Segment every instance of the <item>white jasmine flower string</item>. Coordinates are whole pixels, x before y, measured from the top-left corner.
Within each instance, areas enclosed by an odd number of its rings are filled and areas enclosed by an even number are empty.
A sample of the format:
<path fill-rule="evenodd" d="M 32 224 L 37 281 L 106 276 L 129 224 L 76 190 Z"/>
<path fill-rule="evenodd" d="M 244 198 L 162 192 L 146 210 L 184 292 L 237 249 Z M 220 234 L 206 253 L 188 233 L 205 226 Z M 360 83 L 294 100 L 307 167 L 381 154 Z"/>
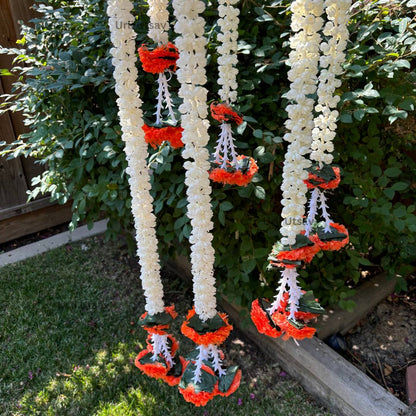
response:
<path fill-rule="evenodd" d="M 283 181 L 281 187 L 283 195 L 282 224 L 280 231 L 282 236 L 282 245 L 293 245 L 297 236 L 303 229 L 303 217 L 305 212 L 306 194 L 307 188 L 303 180 L 307 178 L 308 174 L 305 169 L 310 166 L 310 161 L 304 157 L 310 150 L 313 121 L 313 114 L 314 100 L 307 96 L 316 92 L 317 75 L 318 69 L 320 36 L 319 31 L 323 25 L 323 20 L 320 16 L 323 12 L 323 0 L 295 0 L 291 5 L 292 16 L 291 27 L 295 33 L 290 40 L 291 50 L 288 61 L 291 68 L 288 73 L 288 77 L 291 82 L 290 89 L 286 97 L 294 103 L 287 106 L 288 118 L 285 124 L 289 132 L 284 135 L 284 139 L 290 143 L 287 150 L 283 171 Z"/>
<path fill-rule="evenodd" d="M 318 103 L 315 108 L 318 114 L 314 121 L 315 126 L 312 132 L 313 141 L 311 147 L 312 151 L 310 156 L 311 160 L 318 162 L 320 168 L 325 164 L 331 164 L 333 159 L 332 153 L 334 149 L 332 142 L 335 137 L 336 123 L 339 113 L 335 109 L 341 97 L 334 95 L 335 89 L 341 86 L 341 81 L 335 78 L 343 73 L 342 63 L 345 61 L 345 51 L 349 35 L 347 26 L 349 18 L 349 10 L 352 4 L 352 0 L 325 0 L 325 9 L 328 20 L 323 31 L 324 35 L 328 37 L 327 42 L 322 42 L 320 47 L 322 54 L 320 61 L 321 70 L 317 92 L 318 98 Z"/>
<path fill-rule="evenodd" d="M 188 205 L 187 215 L 191 220 L 192 230 L 189 240 L 191 244 L 191 259 L 194 288 L 194 304 L 197 315 L 204 321 L 216 315 L 215 280 L 213 267 L 215 258 L 212 243 L 212 211 L 210 201 L 211 188 L 208 177 L 209 163 L 209 152 L 205 147 L 209 140 L 207 114 L 207 91 L 203 86 L 206 81 L 205 67 L 206 63 L 205 49 L 207 41 L 204 37 L 204 19 L 199 15 L 205 8 L 204 2 L 199 0 L 173 0 L 174 14 L 177 19 L 175 30 L 179 35 L 175 42 L 179 52 L 177 75 L 178 79 L 181 84 L 179 95 L 183 99 L 183 103 L 179 108 L 182 118 L 182 140 L 185 145 L 182 155 L 186 159 L 192 159 L 185 162 Z"/>
<path fill-rule="evenodd" d="M 107 11 L 112 42 L 114 46 L 110 51 L 113 57 L 114 73 L 118 98 L 119 115 L 128 166 L 129 181 L 132 199 L 132 210 L 136 232 L 137 252 L 141 269 L 141 278 L 146 300 L 145 310 L 151 315 L 163 312 L 164 308 L 163 295 L 163 289 L 160 277 L 160 267 L 157 249 L 157 240 L 155 228 L 156 220 L 153 211 L 150 180 L 146 159 L 148 155 L 147 148 L 142 127 L 143 123 L 141 107 L 142 103 L 139 96 L 139 89 L 136 81 L 138 74 L 135 64 L 136 60 L 135 43 L 136 34 L 130 24 L 134 22 L 134 17 L 131 13 L 133 6 L 130 0 L 108 0 Z M 116 22 L 120 20 L 128 24 L 119 29 Z"/>
<path fill-rule="evenodd" d="M 168 6 L 169 0 L 148 0 L 149 9 L 147 13 L 150 19 L 148 30 L 148 34 L 149 38 L 159 45 L 167 44 L 168 42 L 169 17 Z"/>

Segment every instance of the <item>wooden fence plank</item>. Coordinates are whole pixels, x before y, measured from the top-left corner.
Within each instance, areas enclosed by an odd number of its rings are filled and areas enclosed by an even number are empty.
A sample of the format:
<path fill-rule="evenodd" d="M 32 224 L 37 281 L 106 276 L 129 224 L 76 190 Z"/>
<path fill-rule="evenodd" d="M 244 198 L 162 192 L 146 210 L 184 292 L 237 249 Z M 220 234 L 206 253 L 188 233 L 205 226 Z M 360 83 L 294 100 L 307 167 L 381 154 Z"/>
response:
<path fill-rule="evenodd" d="M 5 220 L 0 221 L 0 243 L 2 243 L 16 239 L 23 236 L 43 230 L 50 227 L 70 221 L 72 216 L 71 209 L 71 203 L 64 205 L 56 205 L 48 207 L 42 209 Z"/>
<path fill-rule="evenodd" d="M 0 209 L 8 208 L 15 205 L 19 205 L 25 203 L 27 199 L 27 185 L 22 165 L 19 159 L 7 160 L 3 156 L 0 160 Z M 0 140 L 4 140 L 9 143 L 15 139 L 15 135 L 9 114 L 3 114 L 0 118 Z M 0 94 L 3 94 L 2 83 L 0 79 Z"/>

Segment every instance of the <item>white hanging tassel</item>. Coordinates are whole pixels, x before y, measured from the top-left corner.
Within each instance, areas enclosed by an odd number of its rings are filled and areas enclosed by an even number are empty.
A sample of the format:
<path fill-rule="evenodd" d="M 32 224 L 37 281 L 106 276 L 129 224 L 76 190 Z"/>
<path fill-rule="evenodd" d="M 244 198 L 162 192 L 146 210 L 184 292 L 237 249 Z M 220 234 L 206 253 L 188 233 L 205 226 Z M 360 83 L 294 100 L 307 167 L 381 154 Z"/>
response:
<path fill-rule="evenodd" d="M 173 110 L 173 106 L 170 93 L 169 90 L 168 81 L 166 77 L 165 73 L 162 73 L 162 80 L 164 95 L 164 99 L 171 118 L 172 122 L 176 124 L 177 120 L 174 114 Z"/>
<path fill-rule="evenodd" d="M 319 191 L 320 192 L 318 188 L 314 188 L 312 192 L 311 197 L 309 203 L 309 210 L 307 219 L 305 227 L 305 236 L 309 236 L 310 233 L 317 213 L 317 207 L 319 195 Z"/>
<path fill-rule="evenodd" d="M 279 291 L 276 296 L 275 295 L 274 301 L 271 306 L 268 310 L 268 313 L 271 315 L 277 310 L 280 308 L 280 305 L 283 299 L 283 295 L 287 292 L 286 287 L 290 273 L 289 273 L 291 269 L 285 268 L 281 273 L 282 276 L 279 282 Z"/>
<path fill-rule="evenodd" d="M 332 221 L 329 214 L 327 210 L 328 206 L 326 204 L 326 198 L 324 194 L 324 192 L 319 190 L 320 198 L 320 207 L 322 211 L 323 218 L 325 219 L 325 227 L 324 231 L 327 233 L 331 232 L 330 224 Z"/>
<path fill-rule="evenodd" d="M 165 73 L 159 73 L 158 82 L 158 91 L 156 111 L 154 114 L 156 115 L 156 125 L 162 125 L 162 111 L 165 103 L 173 123 L 178 123 L 173 111 L 173 106 L 169 90 L 168 81 L 166 77 Z"/>
<path fill-rule="evenodd" d="M 295 314 L 298 310 L 299 300 L 302 295 L 302 291 L 298 284 L 297 280 L 298 274 L 295 268 L 291 269 L 286 269 L 289 271 L 288 274 L 289 297 L 290 307 L 290 319 L 295 320 Z"/>
<path fill-rule="evenodd" d="M 195 362 L 195 366 L 196 366 L 194 373 L 193 382 L 196 384 L 200 383 L 201 379 L 202 368 L 203 362 L 204 360 L 208 360 L 210 353 L 210 348 L 204 345 L 200 345 L 196 348 L 199 350 L 198 358 Z"/>
<path fill-rule="evenodd" d="M 170 349 L 168 345 L 168 340 L 167 335 L 152 334 L 151 343 L 152 341 L 153 350 L 153 354 L 152 359 L 154 362 L 157 358 L 159 354 L 162 354 L 170 366 L 173 366 L 173 360 Z"/>
<path fill-rule="evenodd" d="M 226 371 L 221 367 L 222 361 L 220 355 L 220 351 L 216 345 L 212 344 L 211 343 L 208 347 L 210 352 L 210 355 L 212 359 L 214 368 L 218 373 L 219 377 L 220 377 L 226 374 Z"/>
<path fill-rule="evenodd" d="M 226 168 L 229 161 L 228 155 L 230 154 L 232 161 L 232 165 L 238 170 L 237 157 L 237 153 L 235 149 L 231 126 L 229 123 L 221 123 L 221 132 L 219 136 L 219 140 L 217 142 L 216 150 L 214 154 L 216 163 L 220 163 L 220 154 L 222 153 L 223 158 L 221 168 L 224 169 Z"/>

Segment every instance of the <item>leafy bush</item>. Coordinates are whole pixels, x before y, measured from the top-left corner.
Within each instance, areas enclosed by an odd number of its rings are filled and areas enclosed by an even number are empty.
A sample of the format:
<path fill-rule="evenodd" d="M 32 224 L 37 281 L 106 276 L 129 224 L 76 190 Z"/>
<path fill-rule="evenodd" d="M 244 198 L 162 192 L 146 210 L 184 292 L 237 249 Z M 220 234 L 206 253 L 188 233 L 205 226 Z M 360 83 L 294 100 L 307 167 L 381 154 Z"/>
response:
<path fill-rule="evenodd" d="M 405 277 L 410 271 L 416 253 L 414 201 L 416 164 L 414 114 L 416 94 L 415 85 L 416 24 L 412 18 L 413 1 L 358 1 L 350 24 L 351 36 L 343 85 L 338 92 L 341 96 L 339 132 L 337 136 L 335 161 L 344 168 L 342 185 L 331 196 L 330 204 L 334 219 L 348 226 L 352 244 L 341 253 L 321 253 L 311 266 L 301 272 L 304 286 L 311 287 L 324 303 L 338 303 L 345 308 L 353 307 L 347 299 L 362 270 L 386 270 L 390 275 L 400 273 L 400 287 L 405 288 Z M 2 53 L 17 54 L 15 71 L 21 76 L 15 94 L 8 97 L 3 110 L 23 111 L 32 130 L 3 151 L 14 157 L 32 155 L 48 166 L 48 170 L 33 182 L 36 186 L 31 197 L 45 191 L 61 203 L 73 199 L 73 227 L 80 221 L 94 222 L 102 212 L 109 218 L 108 238 L 130 229 L 130 198 L 125 172 L 126 165 L 117 117 L 105 4 L 103 0 L 64 1 L 50 0 L 39 3 L 37 7 L 42 17 L 34 21 L 35 27 L 23 27 L 22 49 L 1 49 Z M 288 53 L 289 15 L 287 11 L 289 0 L 277 0 L 272 3 L 252 0 L 242 2 L 239 47 L 239 109 L 245 116 L 245 122 L 238 128 L 237 145 L 244 154 L 253 154 L 261 167 L 252 184 L 241 188 L 213 184 L 214 236 L 217 275 L 220 289 L 238 303 L 246 304 L 259 295 L 272 296 L 277 276 L 266 272 L 266 257 L 273 243 L 279 238 L 280 218 L 280 176 L 285 146 L 282 142 L 283 123 L 286 117 L 284 92 L 288 89 L 285 61 Z M 152 155 L 153 186 L 162 258 L 186 253 L 190 226 L 186 213 L 183 166 L 180 154 L 166 147 Z M 218 32 L 214 5 L 209 2 L 206 16 L 209 41 L 208 87 L 210 101 L 217 98 L 216 36 Z M 151 118 L 155 102 L 154 77 L 140 71 L 139 81 L 146 116 Z M 136 1 L 138 45 L 146 41 L 147 21 L 145 1 Z M 211 131 L 213 145 L 219 130 L 214 122 Z"/>

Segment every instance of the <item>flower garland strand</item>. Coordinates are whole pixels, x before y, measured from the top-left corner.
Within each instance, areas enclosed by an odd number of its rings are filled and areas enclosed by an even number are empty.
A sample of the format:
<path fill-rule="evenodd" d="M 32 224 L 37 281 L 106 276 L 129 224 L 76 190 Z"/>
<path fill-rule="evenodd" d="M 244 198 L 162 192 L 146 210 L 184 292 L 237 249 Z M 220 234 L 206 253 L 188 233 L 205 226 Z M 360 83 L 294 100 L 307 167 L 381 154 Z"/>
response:
<path fill-rule="evenodd" d="M 340 168 L 331 165 L 333 158 L 332 153 L 334 149 L 333 141 L 336 135 L 337 121 L 339 114 L 336 108 L 340 98 L 335 92 L 341 85 L 341 81 L 336 77 L 343 73 L 342 64 L 345 60 L 345 51 L 349 35 L 347 26 L 349 18 L 349 10 L 352 4 L 352 0 L 325 0 L 325 9 L 328 20 L 323 30 L 323 34 L 327 37 L 327 41 L 321 43 L 320 48 L 322 54 L 320 58 L 321 70 L 317 92 L 318 102 L 315 109 L 318 114 L 314 120 L 314 128 L 312 132 L 312 139 L 310 159 L 314 162 L 309 171 L 309 176 L 305 183 L 312 191 L 309 206 L 309 210 L 305 229 L 307 237 L 313 233 L 313 240 L 322 247 L 326 247 L 327 250 L 338 250 L 348 243 L 348 233 L 344 226 L 340 226 L 346 232 L 340 232 L 340 227 L 332 221 L 327 209 L 325 190 L 335 189 L 340 184 Z M 324 224 L 316 224 L 315 220 L 318 209 L 318 202 Z"/>
<path fill-rule="evenodd" d="M 185 146 L 182 155 L 187 161 L 183 164 L 186 170 L 185 179 L 188 203 L 187 214 L 191 221 L 192 230 L 189 240 L 191 244 L 191 259 L 194 293 L 194 308 L 190 311 L 181 329 L 183 334 L 195 342 L 199 346 L 189 358 L 178 389 L 186 400 L 198 406 L 203 406 L 216 395 L 228 395 L 237 389 L 242 372 L 235 367 L 225 370 L 221 365 L 222 353 L 217 347 L 227 338 L 232 328 L 224 314 L 219 314 L 216 310 L 214 267 L 215 254 L 212 245 L 212 229 L 211 188 L 208 175 L 209 164 L 209 153 L 205 146 L 209 142 L 208 127 L 207 91 L 203 86 L 206 82 L 206 47 L 207 41 L 204 36 L 205 20 L 199 14 L 205 10 L 205 2 L 198 0 L 173 0 L 174 13 L 177 20 L 175 30 L 178 35 L 176 42 L 179 52 L 177 76 L 181 86 L 178 94 L 184 100 L 179 109 L 181 114 L 183 131 L 182 139 Z"/>
<path fill-rule="evenodd" d="M 213 118 L 221 123 L 221 130 L 213 156 L 210 180 L 221 183 L 242 186 L 246 186 L 259 169 L 254 159 L 243 155 L 238 157 L 235 147 L 232 129 L 232 125 L 241 125 L 244 119 L 231 107 L 237 99 L 237 82 L 236 78 L 238 73 L 237 64 L 237 46 L 239 17 L 240 10 L 233 6 L 240 0 L 218 0 L 218 6 L 218 24 L 221 30 L 217 38 L 220 44 L 217 50 L 219 54 L 218 61 L 219 78 L 217 82 L 221 87 L 218 93 L 222 103 L 212 103 L 211 108 L 211 114 Z"/>
<path fill-rule="evenodd" d="M 283 138 L 290 143 L 287 149 L 283 170 L 282 193 L 282 207 L 281 240 L 275 244 L 269 257 L 270 268 L 283 268 L 278 290 L 273 303 L 257 300 L 252 303 L 251 317 L 259 332 L 275 337 L 283 335 L 284 339 L 292 338 L 296 339 L 311 338 L 316 330 L 305 325 L 324 311 L 310 293 L 305 294 L 298 285 L 296 268 L 310 262 L 320 248 L 305 236 L 303 220 L 305 209 L 307 186 L 303 181 L 308 178 L 307 170 L 311 163 L 306 156 L 310 151 L 313 122 L 314 99 L 308 97 L 317 91 L 319 48 L 321 38 L 319 33 L 323 26 L 323 0 L 294 0 L 291 5 L 291 28 L 294 33 L 290 39 L 289 67 L 288 78 L 291 83 L 286 98 L 293 103 L 287 106 L 288 120 L 284 123 L 288 131 Z"/>
<path fill-rule="evenodd" d="M 138 49 L 139 55 L 144 71 L 158 75 L 157 86 L 157 101 L 155 114 L 156 116 L 156 121 L 154 126 L 144 124 L 145 138 L 146 142 L 155 148 L 168 141 L 172 148 L 183 147 L 181 139 L 182 128 L 176 125 L 178 121 L 175 115 L 172 99 L 169 89 L 167 73 L 171 77 L 172 73 L 176 71 L 176 61 L 179 57 L 177 49 L 175 45 L 168 41 L 169 18 L 168 5 L 168 0 L 148 0 L 149 8 L 147 14 L 150 19 L 148 31 L 148 36 L 157 46 L 154 50 L 149 50 L 144 44 Z M 168 110 L 169 117 L 168 124 L 173 124 L 164 127 L 163 114 L 164 107 Z"/>
<path fill-rule="evenodd" d="M 133 6 L 130 0 L 109 0 L 107 10 L 109 25 L 113 47 L 111 51 L 116 87 L 118 110 L 128 166 L 127 170 L 132 198 L 132 211 L 136 232 L 137 252 L 141 269 L 141 279 L 146 301 L 145 308 L 149 317 L 157 317 L 169 313 L 174 316 L 173 308 L 165 308 L 163 298 L 163 289 L 161 280 L 157 238 L 155 229 L 156 219 L 153 213 L 153 201 L 150 191 L 150 178 L 146 160 L 148 155 L 147 148 L 142 128 L 143 122 L 139 89 L 136 81 L 138 74 L 136 67 L 135 44 L 136 34 L 130 25 L 134 22 L 134 17 L 131 13 Z M 150 337 L 147 348 L 142 355 L 152 355 L 152 361 L 141 369 L 151 375 L 162 379 L 173 367 L 173 347 L 178 343 L 163 331 L 154 331 L 149 329 Z M 118 21 L 123 22 L 122 29 L 118 28 Z M 149 319 L 149 326 L 157 324 L 157 319 L 151 324 Z M 166 330 L 169 325 L 162 327 Z"/>

